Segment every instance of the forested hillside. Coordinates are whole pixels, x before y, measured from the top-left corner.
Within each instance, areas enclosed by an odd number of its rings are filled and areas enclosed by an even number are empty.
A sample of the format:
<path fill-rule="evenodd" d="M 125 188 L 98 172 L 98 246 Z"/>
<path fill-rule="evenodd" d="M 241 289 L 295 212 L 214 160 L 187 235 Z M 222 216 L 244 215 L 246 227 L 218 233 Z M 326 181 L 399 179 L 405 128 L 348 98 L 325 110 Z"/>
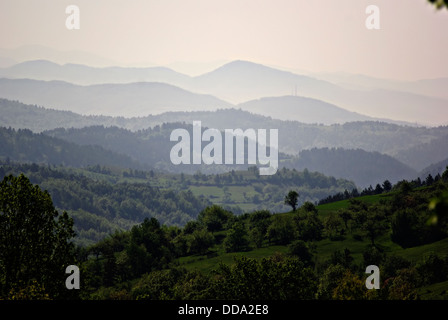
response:
<path fill-rule="evenodd" d="M 426 143 L 419 144 L 408 149 L 402 150 L 396 154 L 396 158 L 401 161 L 408 164 L 413 168 L 420 171 L 424 169 L 428 164 L 428 155 L 431 155 L 431 165 L 443 160 L 445 160 L 448 155 L 448 135 L 446 135 L 429 141 Z"/>
<path fill-rule="evenodd" d="M 72 170 L 50 166 L 41 166 L 34 164 L 24 165 L 2 163 L 0 167 L 0 177 L 11 174 L 18 175 L 23 172 L 30 178 L 31 182 L 36 183 L 51 194 L 55 205 L 58 209 L 67 211 L 74 218 L 75 227 L 80 243 L 90 243 L 101 239 L 117 230 L 127 230 L 133 225 L 142 222 L 144 218 L 153 217 L 168 225 L 182 225 L 195 218 L 199 212 L 212 202 L 202 197 L 196 197 L 191 191 L 185 190 L 184 191 L 158 187 L 151 184 L 151 172 L 139 171 L 132 171 L 133 175 L 140 177 L 138 182 L 117 181 L 117 177 L 112 174 L 112 170 L 104 167 L 93 167 L 89 170 Z"/>
<path fill-rule="evenodd" d="M 213 110 L 220 108 L 232 107 L 229 103 L 207 94 L 197 94 L 166 83 L 156 82 L 139 82 L 115 84 L 105 83 L 87 86 L 83 86 L 61 81 L 42 81 L 30 79 L 14 79 L 0 78 L 0 96 L 7 99 L 46 106 L 46 107 L 72 111 L 80 114 L 97 115 L 122 116 L 126 115 L 134 117 L 145 116 L 152 113 L 158 114 L 164 112 L 189 109 L 194 110 Z"/>
<path fill-rule="evenodd" d="M 23 104 L 23 103 L 0 98 L 0 126 L 9 127 L 16 129 L 28 129 L 36 133 L 39 133 L 45 130 L 51 130 L 59 127 L 70 128 L 78 128 L 93 125 L 106 124 L 114 124 L 124 120 L 124 118 L 117 118 L 102 116 L 85 116 L 68 111 L 58 110 L 46 108 L 36 105 Z M 112 121 L 114 119 L 117 121 Z"/>
<path fill-rule="evenodd" d="M 343 177 L 353 181 L 360 187 L 364 187 L 382 182 L 388 180 L 394 183 L 401 180 L 410 179 L 416 176 L 417 172 L 399 161 L 387 155 L 381 154 L 377 152 L 368 152 L 360 149 L 352 150 L 347 150 L 339 148 L 322 148 L 320 149 L 314 148 L 310 150 L 304 150 L 300 152 L 299 156 L 283 163 L 287 168 L 293 168 L 300 170 L 307 168 L 312 171 L 316 171 L 336 177 Z"/>
<path fill-rule="evenodd" d="M 79 129 L 57 129 L 43 133 L 82 145 L 99 145 L 106 149 L 112 150 L 119 153 L 128 155 L 139 162 L 149 166 L 174 172 L 194 173 L 199 170 L 203 173 L 220 173 L 232 170 L 246 170 L 248 165 L 225 165 L 215 166 L 205 165 L 173 166 L 170 162 L 169 155 L 173 144 L 166 143 L 172 130 L 179 128 L 185 128 L 191 132 L 191 125 L 186 125 L 179 123 L 172 123 L 134 132 L 114 127 L 107 128 L 100 126 Z M 324 173 L 326 175 L 352 180 L 358 186 L 363 187 L 376 184 L 388 179 L 393 182 L 414 177 L 417 172 L 394 158 L 377 152 L 368 152 L 360 149 L 350 150 L 335 148 L 314 148 L 310 150 L 302 150 L 297 157 L 281 153 L 279 155 L 280 166 L 301 171 L 305 169 Z"/>
<path fill-rule="evenodd" d="M 340 202 L 318 206 L 307 202 L 294 212 L 275 214 L 264 210 L 237 216 L 218 206 L 208 207 L 199 214 L 198 218 L 182 228 L 165 228 L 154 219 L 147 220 L 127 232 L 117 234 L 89 248 L 98 258 L 87 259 L 88 270 L 97 270 L 104 265 L 104 272 L 87 279 L 85 284 L 93 296 L 102 299 L 189 299 L 306 299 L 339 300 L 354 299 L 358 300 L 439 299 L 446 297 L 448 252 L 447 241 L 447 216 L 438 208 L 439 219 L 437 223 L 429 222 L 434 213 L 427 205 L 434 199 L 440 199 L 447 193 L 448 171 L 444 172 L 441 180 L 423 188 L 413 188 L 409 182 L 403 181 L 393 186 L 391 191 L 373 196 L 354 198 Z M 372 264 L 379 266 L 381 271 L 381 290 L 365 290 L 365 267 Z M 157 259 L 145 259 L 149 254 Z M 155 251 L 148 248 L 160 248 Z"/>
<path fill-rule="evenodd" d="M 98 164 L 103 165 L 137 169 L 150 168 L 178 173 L 182 172 L 192 174 L 200 171 L 207 174 L 228 172 L 232 170 L 247 170 L 248 164 L 236 165 L 172 165 L 170 158 L 170 152 L 175 143 L 169 141 L 171 132 L 178 128 L 184 128 L 192 132 L 192 124 L 176 123 L 168 123 L 133 132 L 127 129 L 116 127 L 93 126 L 76 129 L 70 129 L 60 128 L 34 135 L 30 130 L 16 130 L 0 128 L 0 139 L 4 147 L 0 150 L 0 157 L 8 157 L 12 160 L 73 166 L 78 167 Z M 396 182 L 402 179 L 408 179 L 417 175 L 417 171 L 392 157 L 375 151 L 370 152 L 360 149 L 327 148 L 302 149 L 297 157 L 279 152 L 280 168 L 284 166 L 291 169 L 316 171 L 331 176 L 352 180 L 359 188 L 377 184 L 387 179 Z M 426 153 L 435 154 L 432 163 L 445 155 L 446 141 L 442 138 L 437 138 L 430 143 L 407 149 L 406 153 L 408 158 L 415 162 L 425 163 Z M 440 173 L 444 166 L 439 165 L 431 171 L 433 175 Z M 422 147 L 426 148 L 425 152 L 418 152 Z M 438 150 L 431 153 L 431 149 Z"/>
<path fill-rule="evenodd" d="M 81 129 L 90 126 L 114 126 L 136 132 L 140 130 L 147 134 L 157 125 L 161 126 L 168 123 L 184 123 L 190 126 L 194 120 L 202 120 L 202 126 L 221 130 L 241 128 L 245 129 L 252 128 L 279 129 L 279 152 L 291 155 L 297 155 L 300 151 L 316 148 L 329 148 L 360 149 L 371 152 L 377 152 L 394 157 L 413 169 L 419 171 L 428 166 L 445 159 L 448 151 L 446 140 L 448 133 L 448 126 L 434 127 L 427 127 L 405 126 L 381 122 L 353 122 L 342 125 L 326 125 L 306 124 L 295 121 L 281 121 L 235 109 L 218 110 L 214 112 L 201 111 L 193 112 L 171 112 L 137 118 L 109 117 L 101 116 L 83 116 L 70 112 L 47 109 L 8 100 L 0 99 L 0 126 L 27 129 L 38 132 L 60 128 L 76 128 Z M 58 132 L 68 140 L 76 140 L 76 135 L 83 135 L 74 131 Z"/>
<path fill-rule="evenodd" d="M 443 168 L 446 168 L 448 165 L 448 158 L 433 164 L 427 167 L 421 171 L 420 177 L 422 178 L 428 176 L 428 174 L 431 174 L 432 176 L 436 176 L 438 173 L 443 172 Z"/>
<path fill-rule="evenodd" d="M 444 299 L 448 285 L 447 216 L 448 168 L 438 180 L 417 189 L 409 181 L 401 181 L 386 192 L 374 196 L 358 197 L 318 206 L 306 201 L 296 210 L 284 213 L 274 214 L 267 209 L 238 215 L 217 205 L 208 206 L 196 212 L 195 217 L 182 227 L 163 224 L 155 217 L 145 217 L 143 221 L 126 230 L 109 232 L 107 237 L 87 247 L 77 247 L 69 255 L 82 269 L 81 290 L 73 292 L 72 299 L 127 299 L 150 300 L 170 299 L 185 300 L 223 299 L 282 300 L 387 300 Z M 83 187 L 75 192 L 85 197 L 90 193 L 100 194 L 113 193 L 114 198 L 123 199 L 130 195 L 145 202 L 161 200 L 164 196 L 154 189 L 135 184 L 120 189 L 83 179 Z M 52 298 L 67 295 L 67 291 L 55 285 L 51 292 L 36 281 L 33 285 L 18 287 L 26 293 L 0 290 L 1 297 L 7 299 L 20 294 L 35 298 Z M 367 290 L 365 286 L 365 266 L 374 264 L 381 269 L 380 290 Z M 26 176 L 9 177 L 2 181 L 1 198 L 4 202 L 13 190 L 4 186 L 15 179 L 26 182 Z M 60 172 L 40 169 L 36 166 L 29 166 L 28 171 L 55 177 L 62 176 Z M 107 209 L 109 215 L 113 215 L 113 203 L 102 201 L 102 208 Z M 59 186 L 53 190 L 55 202 L 64 198 L 55 191 L 64 189 Z M 3 288 L 11 288 L 8 278 L 0 279 Z M 180 200 L 176 197 L 165 197 L 172 205 Z M 22 260 L 23 264 L 30 262 L 27 258 Z M 44 276 L 37 273 L 35 277 L 39 279 Z M 123 212 L 132 213 L 131 207 Z M 23 271 L 17 275 L 23 277 Z"/>
<path fill-rule="evenodd" d="M 143 166 L 128 156 L 105 149 L 97 145 L 87 145 L 83 146 L 60 139 L 41 134 L 36 134 L 27 129 L 15 129 L 0 127 L 0 159 L 6 160 L 7 159 L 24 162 L 30 162 L 78 167 L 101 164 L 110 166 L 129 167 L 140 169 L 149 166 Z"/>
<path fill-rule="evenodd" d="M 290 95 L 291 96 L 269 97 L 248 101 L 237 106 L 243 110 L 282 120 L 295 120 L 304 123 L 312 123 L 329 125 L 337 123 L 341 124 L 343 123 L 357 121 L 374 121 L 380 119 L 377 119 L 346 110 L 320 100 Z"/>
<path fill-rule="evenodd" d="M 75 228 L 79 235 L 78 240 L 86 244 L 98 240 L 117 229 L 127 229 L 149 217 L 157 218 L 162 224 L 182 226 L 196 217 L 200 210 L 213 203 L 228 208 L 237 213 L 263 209 L 280 212 L 288 209 L 284 204 L 284 195 L 292 188 L 300 193 L 300 203 L 307 201 L 316 202 L 335 193 L 355 189 L 355 185 L 347 180 L 331 178 L 315 172 L 289 170 L 283 169 L 273 176 L 260 176 L 255 166 L 245 171 L 216 175 L 207 175 L 199 173 L 193 175 L 179 174 L 165 174 L 158 172 L 128 169 L 110 168 L 103 166 L 93 166 L 81 169 L 2 162 L 0 166 L 0 176 L 26 174 L 33 183 L 37 183 L 52 194 L 54 203 L 57 208 L 68 211 L 75 220 Z"/>

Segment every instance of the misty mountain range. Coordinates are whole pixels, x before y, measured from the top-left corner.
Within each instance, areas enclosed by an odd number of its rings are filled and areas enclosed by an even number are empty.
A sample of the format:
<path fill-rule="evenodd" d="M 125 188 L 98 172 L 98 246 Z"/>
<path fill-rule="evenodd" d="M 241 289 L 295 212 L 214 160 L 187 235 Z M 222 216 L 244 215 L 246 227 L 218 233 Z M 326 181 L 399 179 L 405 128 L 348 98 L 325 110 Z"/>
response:
<path fill-rule="evenodd" d="M 194 77 L 188 76 L 163 67 L 139 68 L 109 67 L 97 68 L 76 64 L 59 65 L 48 61 L 39 60 L 20 63 L 10 67 L 0 69 L 0 97 L 53 108 L 67 110 L 82 114 L 106 115 L 130 117 L 154 115 L 170 111 L 216 110 L 218 108 L 238 108 L 274 118 L 295 120 L 307 123 L 319 123 L 328 124 L 352 121 L 379 120 L 398 123 L 439 125 L 448 123 L 448 97 L 443 93 L 447 80 L 443 78 L 408 83 L 389 81 L 357 76 L 347 77 L 323 75 L 313 77 L 284 71 L 247 61 L 232 61 L 210 72 Z M 359 86 L 355 85 L 360 77 Z"/>
<path fill-rule="evenodd" d="M 175 110 L 213 110 L 217 108 L 230 107 L 230 104 L 209 95 L 195 94 L 165 83 L 145 82 L 122 84 L 102 84 L 87 86 L 74 85 L 66 82 L 58 81 L 45 81 L 25 79 L 0 79 L 0 96 L 9 99 L 17 100 L 27 103 L 33 103 L 62 110 L 69 110 L 81 114 L 136 117 L 148 115 L 148 110 L 156 114 Z"/>
<path fill-rule="evenodd" d="M 174 128 L 191 128 L 192 121 L 200 119 L 204 127 L 210 127 L 222 130 L 226 128 L 275 128 L 279 129 L 280 167 L 294 168 L 298 170 L 308 169 L 339 178 L 349 178 L 361 187 L 382 182 L 386 179 L 396 182 L 402 179 L 413 179 L 421 172 L 440 172 L 444 170 L 443 164 L 448 160 L 448 127 L 431 128 L 404 126 L 373 121 L 338 124 L 329 126 L 278 120 L 235 109 L 222 109 L 217 111 L 177 112 L 164 113 L 160 115 L 135 118 L 122 118 L 102 116 L 82 116 L 73 112 L 53 110 L 4 99 L 0 99 L 0 126 L 18 129 L 29 129 L 41 135 L 22 134 L 13 135 L 9 130 L 1 140 L 0 157 L 29 162 L 34 161 L 79 166 L 102 164 L 139 169 L 145 168 L 175 172 L 195 173 L 198 169 L 205 173 L 218 173 L 230 170 L 245 170 L 247 166 L 222 167 L 204 166 L 174 166 L 170 163 L 169 152 L 174 143 L 170 143 L 169 136 Z M 76 152 L 78 160 L 69 159 L 71 152 Z M 94 155 L 88 155 L 93 149 Z"/>
<path fill-rule="evenodd" d="M 233 61 L 204 74 L 192 77 L 165 67 L 136 68 L 114 67 L 94 67 L 78 64 L 57 64 L 43 59 L 21 63 L 0 69 L 0 126 L 8 128 L 29 129 L 34 133 L 3 131 L 1 157 L 11 156 L 11 160 L 47 162 L 51 160 L 57 164 L 79 166 L 99 164 L 180 172 L 193 173 L 197 170 L 208 173 L 245 169 L 246 166 L 230 168 L 173 166 L 169 160 L 169 133 L 176 127 L 190 127 L 194 120 L 201 120 L 203 127 L 220 129 L 279 129 L 280 166 L 302 170 L 306 168 L 339 178 L 349 178 L 362 187 L 389 179 L 393 182 L 403 179 L 411 179 L 424 172 L 437 172 L 448 159 L 448 127 L 422 127 L 415 123 L 443 124 L 448 122 L 448 97 L 443 89 L 447 79 L 434 79 L 411 82 L 404 82 L 366 77 L 361 75 L 323 74 L 313 76 L 297 74 L 246 61 Z M 73 151 L 85 156 L 69 160 L 69 154 Z M 16 149 L 21 144 L 24 150 Z"/>

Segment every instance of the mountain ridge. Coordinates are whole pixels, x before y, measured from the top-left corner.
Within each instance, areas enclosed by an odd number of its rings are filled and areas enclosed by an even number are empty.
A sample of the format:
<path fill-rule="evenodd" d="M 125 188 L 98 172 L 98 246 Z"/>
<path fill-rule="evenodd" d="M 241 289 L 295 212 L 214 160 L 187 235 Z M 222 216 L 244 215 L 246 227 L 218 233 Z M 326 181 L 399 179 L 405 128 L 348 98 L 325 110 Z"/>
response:
<path fill-rule="evenodd" d="M 285 96 L 281 97 L 266 97 L 246 102 L 236 105 L 243 110 L 282 120 L 293 120 L 305 123 L 321 123 L 326 125 L 330 125 L 336 123 L 341 123 L 357 121 L 376 121 L 381 120 L 375 118 L 349 111 L 332 104 L 321 101 L 316 99 L 297 96 Z M 280 110 L 281 115 L 277 115 Z"/>
<path fill-rule="evenodd" d="M 342 86 L 313 75 L 305 75 L 277 69 L 253 62 L 241 60 L 236 60 L 225 64 L 209 72 L 193 77 L 177 72 L 169 68 L 163 67 L 136 68 L 118 67 L 94 68 L 76 64 L 67 64 L 57 67 L 66 70 L 73 68 L 90 70 L 83 78 L 88 78 L 91 84 L 106 83 L 163 82 L 197 94 L 207 94 L 233 105 L 265 97 L 275 97 L 291 95 L 297 95 L 318 100 L 335 105 L 346 110 L 377 118 L 436 126 L 447 124 L 443 119 L 448 118 L 448 96 L 437 94 L 444 86 L 444 80 L 424 80 L 414 83 L 404 91 L 402 85 L 389 85 L 391 82 L 384 81 L 387 85 L 381 85 L 380 79 L 367 80 L 368 86 L 364 88 L 357 88 Z M 14 67 L 0 69 L 0 76 L 8 78 L 20 76 L 22 78 L 41 78 L 45 80 L 60 78 L 69 82 L 76 82 L 74 78 L 70 78 L 70 71 L 66 72 L 68 77 L 56 76 L 50 72 L 41 71 L 41 76 L 34 74 L 26 68 L 25 73 L 13 74 Z M 133 74 L 121 78 L 117 74 L 129 72 Z M 107 76 L 98 76 L 102 71 L 111 71 Z M 144 75 L 148 70 L 152 75 Z M 24 101 L 20 96 L 15 99 Z M 203 109 L 210 106 L 204 105 Z"/>
<path fill-rule="evenodd" d="M 178 85 L 190 78 L 189 76 L 175 71 L 170 68 L 162 66 L 138 68 L 139 67 L 119 67 L 115 66 L 101 67 L 94 67 L 82 64 L 72 63 L 59 64 L 48 60 L 35 60 L 31 61 L 26 61 L 7 68 L 0 68 L 0 77 L 11 78 L 15 79 L 26 78 L 37 80 L 58 80 L 79 85 L 91 85 L 109 83 L 113 83 L 120 84 L 138 82 L 162 82 L 174 85 Z"/>
<path fill-rule="evenodd" d="M 120 117 L 144 117 L 150 115 L 159 115 L 166 112 L 197 111 L 212 111 L 223 108 L 239 108 L 276 119 L 285 120 L 294 120 L 306 123 L 322 123 L 327 124 L 342 123 L 354 121 L 383 121 L 393 123 L 412 125 L 405 122 L 371 117 L 350 111 L 333 104 L 318 99 L 296 96 L 265 97 L 235 105 L 208 94 L 198 94 L 170 84 L 157 82 L 109 83 L 89 85 L 80 85 L 58 80 L 11 79 L 5 78 L 0 78 L 0 96 L 9 100 L 16 100 L 28 104 L 36 104 L 52 109 L 68 111 L 84 115 L 109 116 Z M 294 113 L 298 109 L 302 110 L 301 114 Z M 272 103 L 266 106 L 266 102 Z"/>
<path fill-rule="evenodd" d="M 230 107 L 231 104 L 210 95 L 193 93 L 178 87 L 168 84 L 156 82 L 142 82 L 123 84 L 99 84 L 86 86 L 76 85 L 67 82 L 56 80 L 48 81 L 28 79 L 12 79 L 0 78 L 0 97 L 12 100 L 18 100 L 30 104 L 36 104 L 61 110 L 67 110 L 77 113 L 95 115 L 124 116 L 124 115 L 137 117 L 155 113 L 161 113 L 165 111 L 205 109 L 213 110 L 219 107 Z"/>
<path fill-rule="evenodd" d="M 131 118 L 98 116 L 82 116 L 73 112 L 53 110 L 4 99 L 0 99 L 0 126 L 10 127 L 18 129 L 28 128 L 35 132 L 41 132 L 47 130 L 53 130 L 59 127 L 70 128 L 80 128 L 99 125 L 123 128 L 133 131 L 143 130 L 167 123 L 182 123 L 190 125 L 197 120 L 201 121 L 203 127 L 213 128 L 223 130 L 231 128 L 279 129 L 279 151 L 291 155 L 296 155 L 302 150 L 316 148 L 328 148 L 361 149 L 368 151 L 375 151 L 392 156 L 398 159 L 417 170 L 442 160 L 447 156 L 439 151 L 446 149 L 447 126 L 435 127 L 420 127 L 406 126 L 376 121 L 352 122 L 328 125 L 308 124 L 290 120 L 284 121 L 252 113 L 239 109 L 218 109 L 214 111 L 169 112 L 158 115 Z M 428 151 L 422 154 L 421 150 Z"/>

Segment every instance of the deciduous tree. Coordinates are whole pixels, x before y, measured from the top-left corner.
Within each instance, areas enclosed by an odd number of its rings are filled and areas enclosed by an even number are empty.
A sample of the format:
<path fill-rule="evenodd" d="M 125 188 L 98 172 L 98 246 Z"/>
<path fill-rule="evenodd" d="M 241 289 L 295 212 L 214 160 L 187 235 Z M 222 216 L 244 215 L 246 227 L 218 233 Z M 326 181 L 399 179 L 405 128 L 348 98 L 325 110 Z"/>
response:
<path fill-rule="evenodd" d="M 292 190 L 288 192 L 287 196 L 285 196 L 285 198 L 284 203 L 292 207 L 292 211 L 295 211 L 297 207 L 298 203 L 298 201 L 299 193 L 293 190 Z"/>
<path fill-rule="evenodd" d="M 5 297 L 12 290 L 16 292 L 31 286 L 37 287 L 51 298 L 57 298 L 67 291 L 65 287 L 65 268 L 69 265 L 74 264 L 74 246 L 70 241 L 75 235 L 73 228 L 73 221 L 65 211 L 60 216 L 55 208 L 49 193 L 41 190 L 39 186 L 31 184 L 28 178 L 22 174 L 17 177 L 10 175 L 4 178 L 0 185 L 0 275 L 0 295 Z"/>

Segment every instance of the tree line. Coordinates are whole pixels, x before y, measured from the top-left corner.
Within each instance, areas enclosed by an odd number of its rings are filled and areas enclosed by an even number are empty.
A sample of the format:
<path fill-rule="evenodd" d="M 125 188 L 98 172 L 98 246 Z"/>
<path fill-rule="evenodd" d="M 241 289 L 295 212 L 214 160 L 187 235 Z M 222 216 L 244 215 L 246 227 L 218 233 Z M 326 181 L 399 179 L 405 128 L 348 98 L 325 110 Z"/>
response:
<path fill-rule="evenodd" d="M 403 183 L 407 183 L 407 180 L 402 180 L 393 185 L 389 180 L 385 180 L 382 184 L 377 183 L 374 189 L 371 185 L 360 192 L 355 187 L 350 193 L 347 189 L 343 192 L 339 192 L 333 195 L 331 195 L 323 199 L 319 200 L 318 204 L 324 204 L 358 197 L 362 196 L 371 195 L 375 195 L 389 192 L 394 190 L 400 187 Z M 409 182 L 412 187 L 415 188 L 419 187 L 430 186 L 439 181 L 442 177 L 439 172 L 434 177 L 430 174 L 423 180 L 419 177 Z"/>

